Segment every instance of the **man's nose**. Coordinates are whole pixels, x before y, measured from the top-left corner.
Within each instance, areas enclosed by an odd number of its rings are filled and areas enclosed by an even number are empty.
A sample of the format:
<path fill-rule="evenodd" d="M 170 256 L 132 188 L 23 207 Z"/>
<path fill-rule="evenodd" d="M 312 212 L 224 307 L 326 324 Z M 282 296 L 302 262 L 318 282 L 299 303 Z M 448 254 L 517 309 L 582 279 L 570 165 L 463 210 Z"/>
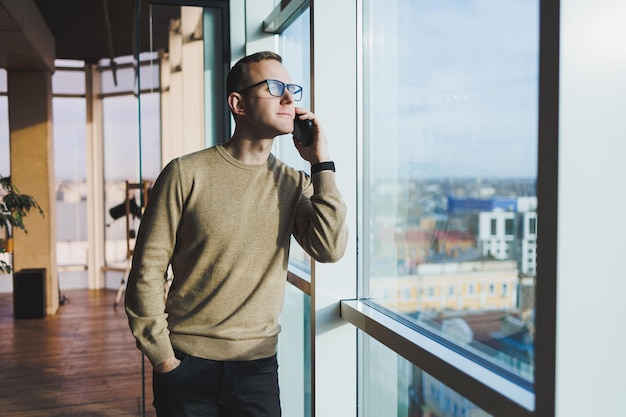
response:
<path fill-rule="evenodd" d="M 285 88 L 284 92 L 281 98 L 281 102 L 290 103 L 295 101 L 294 98 L 293 94 L 289 92 L 287 88 Z"/>

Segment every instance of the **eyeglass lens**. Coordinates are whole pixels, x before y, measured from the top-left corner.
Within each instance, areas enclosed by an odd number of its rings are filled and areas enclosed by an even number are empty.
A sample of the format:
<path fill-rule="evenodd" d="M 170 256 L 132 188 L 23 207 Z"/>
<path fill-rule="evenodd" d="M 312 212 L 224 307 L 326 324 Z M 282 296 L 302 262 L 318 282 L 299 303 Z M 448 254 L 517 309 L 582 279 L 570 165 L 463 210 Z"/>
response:
<path fill-rule="evenodd" d="M 280 81 L 276 80 L 267 80 L 268 88 L 269 92 L 272 96 L 281 97 L 284 93 L 285 87 L 293 97 L 295 101 L 300 101 L 302 97 L 302 87 L 295 84 L 286 84 Z"/>

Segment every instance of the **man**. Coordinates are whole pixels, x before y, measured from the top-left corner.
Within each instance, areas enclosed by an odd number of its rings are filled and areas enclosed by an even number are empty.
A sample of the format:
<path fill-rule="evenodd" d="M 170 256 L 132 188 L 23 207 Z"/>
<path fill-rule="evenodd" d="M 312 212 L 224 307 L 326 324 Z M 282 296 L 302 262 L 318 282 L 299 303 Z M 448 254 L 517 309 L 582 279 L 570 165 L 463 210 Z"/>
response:
<path fill-rule="evenodd" d="M 293 84 L 280 56 L 270 52 L 261 52 L 242 58 L 230 71 L 227 79 L 228 103 L 236 125 L 232 138 L 226 143 L 175 159 L 165 167 L 153 187 L 138 233 L 126 294 L 126 310 L 131 328 L 138 345 L 153 365 L 154 406 L 159 417 L 180 416 L 276 417 L 281 415 L 277 372 L 276 345 L 280 327 L 276 321 L 282 309 L 291 235 L 318 262 L 335 262 L 343 256 L 347 243 L 346 208 L 335 183 L 334 165 L 330 159 L 325 136 L 318 120 L 313 113 L 294 105 L 302 93 L 301 87 Z M 311 176 L 285 165 L 270 153 L 274 137 L 292 132 L 294 117 L 312 120 L 314 137 L 311 146 L 303 146 L 294 139 L 294 144 L 303 158 L 311 163 Z M 163 292 L 164 276 L 170 263 L 174 276 L 166 301 Z"/>

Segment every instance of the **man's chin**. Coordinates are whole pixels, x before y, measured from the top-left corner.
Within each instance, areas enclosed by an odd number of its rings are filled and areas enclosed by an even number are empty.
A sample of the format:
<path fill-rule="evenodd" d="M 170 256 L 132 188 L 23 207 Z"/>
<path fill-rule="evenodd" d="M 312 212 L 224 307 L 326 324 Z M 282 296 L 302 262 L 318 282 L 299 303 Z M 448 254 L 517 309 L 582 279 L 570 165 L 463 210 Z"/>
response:
<path fill-rule="evenodd" d="M 293 132 L 293 127 L 288 128 L 290 129 L 278 129 L 277 137 L 278 136 L 286 135 L 288 134 L 292 134 Z"/>

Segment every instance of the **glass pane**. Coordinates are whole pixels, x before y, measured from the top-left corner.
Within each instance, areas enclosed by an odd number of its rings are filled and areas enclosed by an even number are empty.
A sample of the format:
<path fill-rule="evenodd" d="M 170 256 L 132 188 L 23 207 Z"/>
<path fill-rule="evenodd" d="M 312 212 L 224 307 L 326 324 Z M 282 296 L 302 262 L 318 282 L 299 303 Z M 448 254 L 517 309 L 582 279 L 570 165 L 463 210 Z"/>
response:
<path fill-rule="evenodd" d="M 141 159 L 142 179 L 148 181 L 154 181 L 160 172 L 161 168 L 161 129 L 160 114 L 160 95 L 157 91 L 156 93 L 143 93 L 140 95 L 141 105 L 140 109 L 141 113 Z"/>
<path fill-rule="evenodd" d="M 7 74 L 5 69 L 0 69 L 0 93 L 7 93 Z"/>
<path fill-rule="evenodd" d="M 405 417 L 486 417 L 490 415 L 444 384 L 403 358 L 374 339 L 359 330 L 359 335 L 362 339 L 363 359 L 362 363 L 359 399 L 363 417 L 393 416 Z"/>
<path fill-rule="evenodd" d="M 280 318 L 282 330 L 279 342 L 278 353 L 282 365 L 281 384 L 281 398 L 284 414 L 288 415 L 308 417 L 311 413 L 311 333 L 310 296 L 287 283 L 284 308 Z M 310 49 L 309 32 L 310 24 L 308 7 L 280 36 L 280 53 L 283 59 L 283 63 L 288 70 L 293 82 L 303 87 L 303 96 L 301 101 L 296 103 L 296 107 L 304 107 L 310 110 Z M 288 134 L 277 138 L 275 142 L 275 151 L 281 160 L 295 168 L 309 172 L 309 163 L 302 159 L 293 144 L 292 135 Z M 290 253 L 290 270 L 299 275 L 298 270 L 310 274 L 311 259 L 292 237 Z M 299 345 L 294 349 L 294 342 Z"/>
<path fill-rule="evenodd" d="M 85 95 L 85 74 L 83 70 L 67 70 L 57 69 L 52 77 L 52 82 L 53 94 L 62 94 Z"/>
<path fill-rule="evenodd" d="M 296 106 L 310 109 L 311 86 L 310 79 L 310 43 L 309 39 L 310 21 L 310 15 L 308 7 L 280 36 L 280 51 L 283 61 L 291 76 L 292 82 L 303 87 L 303 96 L 301 101 L 296 103 Z M 275 142 L 276 152 L 279 158 L 294 168 L 309 172 L 310 164 L 301 157 L 293 144 L 292 135 L 288 134 L 277 138 Z M 310 266 L 311 258 L 300 247 L 296 241 L 292 239 L 290 258 L 290 264 L 310 274 Z"/>
<path fill-rule="evenodd" d="M 307 417 L 311 415 L 311 332 L 310 297 L 292 285 L 287 284 L 284 301 L 284 306 L 279 321 L 282 329 L 279 338 L 277 351 L 279 363 L 279 376 L 281 383 L 281 402 L 283 415 L 297 417 Z"/>
<path fill-rule="evenodd" d="M 369 0 L 365 7 L 366 103 L 364 109 L 366 151 L 365 216 L 367 228 L 365 296 L 406 319 L 416 327 L 421 326 L 527 381 L 533 381 L 534 286 L 536 262 L 536 207 L 538 64 L 538 1 L 457 1 Z"/>
<path fill-rule="evenodd" d="M 77 60 L 55 59 L 55 67 L 58 69 L 64 67 L 74 68 L 78 68 L 82 69 L 85 65 L 85 61 L 79 60 L 78 60 Z"/>
<path fill-rule="evenodd" d="M 114 72 L 112 69 L 106 69 L 101 72 L 102 86 L 102 93 L 106 95 L 107 94 L 134 91 L 136 81 L 135 76 L 135 71 L 134 67 L 128 66 L 123 67 L 117 67 Z"/>
<path fill-rule="evenodd" d="M 122 93 L 137 92 L 137 80 L 135 67 L 127 64 L 124 66 L 116 67 L 114 72 L 112 68 L 108 67 L 101 72 L 102 82 L 102 92 L 104 95 L 116 93 Z M 159 70 L 157 65 L 149 65 L 149 63 L 143 62 L 140 68 L 141 84 L 141 90 L 153 90 L 158 88 L 159 84 Z"/>
<path fill-rule="evenodd" d="M 0 176 L 5 177 L 10 176 L 10 150 L 9 135 L 8 112 L 8 101 L 6 96 L 0 96 Z M 8 242 L 9 234 L 6 228 L 0 228 L 0 244 L 2 244 L 6 252 L 0 254 L 0 260 L 1 260 L 8 264 L 12 264 L 11 254 L 9 253 L 12 249 L 11 245 Z M 0 79 L 4 77 L 5 82 L 6 80 L 6 73 L 4 70 L 0 70 Z M 0 285 L 0 291 L 4 290 L 4 286 Z M 2 88 L 1 81 L 0 81 L 0 88 Z M 0 277 L 5 274 L 0 273 Z M 4 87 L 6 92 L 6 84 Z"/>
<path fill-rule="evenodd" d="M 10 174 L 10 151 L 9 134 L 8 111 L 8 99 L 6 95 L 2 95 L 0 98 L 0 176 L 8 177 Z M 5 94 L 7 93 L 7 75 L 6 70 L 0 68 L 0 93 Z"/>
<path fill-rule="evenodd" d="M 0 176 L 6 177 L 10 176 L 10 149 L 9 134 L 8 111 L 8 100 L 6 96 L 0 96 Z"/>
<path fill-rule="evenodd" d="M 129 64 L 133 64 L 137 61 L 137 57 L 134 55 L 128 55 L 124 56 L 119 56 L 114 58 L 115 65 L 122 66 Z M 143 62 L 152 59 L 156 56 L 156 52 L 143 52 L 139 54 L 139 60 Z M 98 61 L 98 67 L 107 67 L 111 66 L 111 59 L 107 58 L 103 58 Z"/>
<path fill-rule="evenodd" d="M 87 222 L 86 140 L 86 104 L 84 98 L 53 98 L 53 120 L 55 156 L 55 166 L 56 180 L 55 184 L 57 223 L 57 262 L 60 269 L 60 287 L 66 288 L 86 286 L 86 273 L 83 273 L 85 282 L 69 282 L 65 280 L 65 267 L 74 266 L 86 266 L 88 251 Z M 71 72 L 78 79 L 73 82 L 84 82 L 84 74 L 79 72 Z M 78 279 L 82 277 L 75 277 L 71 281 Z M 54 78 L 53 83 L 60 79 Z M 64 80 L 70 82 L 69 78 Z"/>
<path fill-rule="evenodd" d="M 106 237 L 105 256 L 107 264 L 120 264 L 125 265 L 129 243 L 132 247 L 132 233 L 138 229 L 139 219 L 134 216 L 129 216 L 129 234 L 127 234 L 126 219 L 125 214 L 115 219 L 110 213 L 110 209 L 126 202 L 126 181 L 137 183 L 139 179 L 138 100 L 133 96 L 128 96 L 110 97 L 103 100 L 104 136 L 104 166 L 105 188 L 105 220 L 106 226 L 105 233 Z M 139 204 L 139 194 L 132 191 L 130 196 Z"/>
<path fill-rule="evenodd" d="M 151 61 L 151 63 L 142 62 L 140 67 L 141 85 L 141 90 L 158 91 L 160 83 L 159 81 L 160 75 L 158 61 L 156 61 L 156 53 L 154 56 L 155 61 Z"/>
<path fill-rule="evenodd" d="M 105 257 L 108 265 L 124 266 L 130 249 L 134 247 L 134 235 L 139 227 L 140 217 L 130 214 L 127 231 L 125 208 L 122 207 L 121 217 L 114 218 L 110 211 L 113 208 L 124 204 L 126 200 L 126 180 L 131 186 L 128 192 L 128 198 L 140 207 L 142 199 L 142 189 L 139 185 L 141 167 L 142 181 L 154 181 L 160 171 L 160 127 L 159 94 L 155 93 L 141 94 L 141 120 L 139 116 L 139 100 L 133 95 L 109 97 L 103 100 L 104 136 L 104 156 L 106 236 Z M 140 147 L 138 125 L 141 121 L 141 149 Z M 142 154 L 141 163 L 139 157 L 140 149 Z"/>

